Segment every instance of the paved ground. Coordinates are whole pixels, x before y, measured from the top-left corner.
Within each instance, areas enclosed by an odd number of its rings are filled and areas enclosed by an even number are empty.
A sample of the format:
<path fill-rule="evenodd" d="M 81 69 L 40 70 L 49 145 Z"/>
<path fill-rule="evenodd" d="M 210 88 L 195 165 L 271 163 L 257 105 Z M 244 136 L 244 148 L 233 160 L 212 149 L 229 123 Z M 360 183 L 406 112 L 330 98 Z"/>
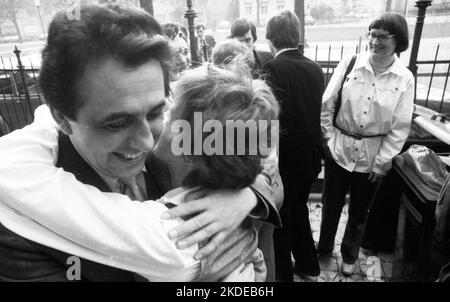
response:
<path fill-rule="evenodd" d="M 358 261 L 358 268 L 355 274 L 350 278 L 343 276 L 340 270 L 342 263 L 342 258 L 340 252 L 340 246 L 345 228 L 348 212 L 347 214 L 348 207 L 345 206 L 342 213 L 336 237 L 334 252 L 332 257 L 324 257 L 320 259 L 321 275 L 311 280 L 303 280 L 299 277 L 295 275 L 295 282 L 303 282 L 307 281 L 314 282 L 380 282 L 401 281 L 392 279 L 392 270 L 394 263 L 394 258 L 393 254 L 388 254 L 380 253 L 376 255 L 364 255 L 361 251 Z M 320 202 L 316 201 L 309 202 L 310 218 L 311 225 L 314 239 L 317 245 L 320 232 L 320 223 L 322 206 Z"/>

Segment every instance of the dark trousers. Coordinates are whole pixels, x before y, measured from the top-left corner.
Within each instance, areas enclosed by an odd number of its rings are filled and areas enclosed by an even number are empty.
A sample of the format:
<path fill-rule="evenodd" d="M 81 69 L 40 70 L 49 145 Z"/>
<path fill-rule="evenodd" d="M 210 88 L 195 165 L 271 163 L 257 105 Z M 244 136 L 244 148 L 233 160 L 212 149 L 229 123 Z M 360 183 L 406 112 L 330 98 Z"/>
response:
<path fill-rule="evenodd" d="M 398 223 L 398 218 L 400 206 L 401 188 L 401 178 L 393 168 L 387 175 L 379 188 L 374 201 L 371 207 L 364 236 L 362 242 L 361 247 L 371 250 L 382 251 L 392 253 L 395 249 L 396 238 Z"/>
<path fill-rule="evenodd" d="M 309 218 L 309 211 L 307 205 L 310 189 L 314 178 L 306 179 L 299 178 L 298 175 L 290 175 L 284 171 L 280 165 L 280 173 L 282 178 L 284 189 L 284 201 L 280 213 L 282 223 L 282 227 L 274 230 L 275 265 L 276 279 L 279 281 L 293 281 L 293 267 L 291 259 L 291 251 L 295 261 L 295 272 L 316 276 L 320 274 L 320 269 L 317 258 L 317 254 L 312 236 Z"/>
<path fill-rule="evenodd" d="M 341 167 L 332 160 L 327 159 L 325 162 L 325 172 L 322 215 L 320 238 L 318 248 L 319 253 L 329 253 L 333 251 L 335 237 L 343 206 L 345 205 L 345 196 L 350 186 L 350 200 L 348 214 L 348 219 L 341 247 L 341 252 L 344 263 L 352 264 L 358 259 L 359 251 L 367 220 L 368 215 L 376 189 L 377 185 L 371 183 L 368 179 L 369 173 L 350 172 Z"/>

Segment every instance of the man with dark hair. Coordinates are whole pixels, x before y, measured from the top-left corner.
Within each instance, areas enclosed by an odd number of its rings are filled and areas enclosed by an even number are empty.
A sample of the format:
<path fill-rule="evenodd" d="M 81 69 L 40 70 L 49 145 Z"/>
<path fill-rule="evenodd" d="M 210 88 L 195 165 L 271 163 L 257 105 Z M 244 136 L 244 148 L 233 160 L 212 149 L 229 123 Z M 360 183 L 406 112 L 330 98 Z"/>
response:
<path fill-rule="evenodd" d="M 284 11 L 271 18 L 267 24 L 266 36 L 271 50 L 274 55 L 274 60 L 266 65 L 268 80 L 281 106 L 280 127 L 279 167 L 284 189 L 284 202 L 280 212 L 283 225 L 281 229 L 276 229 L 274 234 L 276 265 L 276 278 L 281 281 L 293 281 L 293 268 L 291 258 L 291 251 L 295 260 L 295 272 L 301 276 L 316 276 L 320 274 L 315 247 L 311 232 L 307 203 L 311 186 L 321 168 L 321 131 L 320 124 L 321 100 L 324 87 L 324 79 L 322 70 L 318 64 L 303 56 L 298 49 L 300 26 L 298 18 L 291 11 Z"/>
<path fill-rule="evenodd" d="M 257 51 L 254 44 L 257 40 L 256 26 L 250 21 L 244 18 L 242 18 L 237 20 L 232 24 L 231 29 L 231 33 L 230 38 L 235 39 L 247 46 L 252 51 L 253 57 L 253 65 L 252 67 L 253 71 L 253 75 L 256 77 L 260 75 L 260 72 L 263 66 L 273 59 L 273 55 L 269 52 L 265 51 Z"/>
<path fill-rule="evenodd" d="M 196 39 L 198 48 L 199 58 L 200 58 L 202 62 L 206 62 L 211 61 L 211 59 L 212 51 L 216 44 L 216 42 L 213 36 L 205 34 L 206 27 L 202 24 L 200 24 L 196 26 L 196 32 L 197 34 Z"/>
<path fill-rule="evenodd" d="M 253 77 L 256 78 L 260 77 L 263 66 L 273 59 L 273 55 L 269 52 L 256 50 L 254 44 L 257 39 L 256 26 L 250 21 L 244 18 L 236 20 L 232 25 L 230 38 L 235 39 L 250 49 L 251 53 L 250 61 L 250 65 Z M 273 242 L 273 237 L 274 229 L 273 225 L 262 223 L 259 233 L 259 247 L 263 252 L 267 268 L 267 281 L 275 281 L 275 258 Z M 281 180 L 279 180 L 280 184 Z"/>
<path fill-rule="evenodd" d="M 81 280 L 86 281 L 135 281 L 135 272 L 155 281 L 191 280 L 212 273 L 215 277 L 238 266 L 256 246 L 253 231 L 239 226 L 254 207 L 257 211 L 251 212 L 259 217 L 268 216 L 272 205 L 266 205 L 265 192 L 255 188 L 226 192 L 196 200 L 170 210 L 167 216 L 175 218 L 195 214 L 169 233 L 160 218 L 165 206 L 150 201 L 141 203 L 132 201 L 156 200 L 171 188 L 170 173 L 166 164 L 154 156 L 152 150 L 160 135 L 166 98 L 169 94 L 167 64 L 170 52 L 167 40 L 159 23 L 144 11 L 108 5 L 104 6 L 81 6 L 80 11 L 81 20 L 69 20 L 65 11 L 58 13 L 50 25 L 47 45 L 43 51 L 43 60 L 39 83 L 52 116 L 58 125 L 59 133 L 46 127 L 24 129 L 0 138 L 1 151 L 17 148 L 19 152 L 12 151 L 8 164 L 2 163 L 0 177 L 1 194 L 0 205 L 0 280 L 68 281 L 66 273 L 70 254 L 81 257 Z M 57 156 L 56 169 L 52 158 L 49 166 L 38 166 L 45 161 L 46 152 L 30 156 L 17 140 L 34 137 L 43 131 L 49 134 L 34 142 L 37 147 L 50 139 L 58 137 L 58 141 L 43 148 L 49 153 Z M 5 176 L 6 171 L 34 171 L 34 178 Z M 210 238 L 207 244 L 193 256 L 191 248 L 183 249 Z M 37 176 L 45 168 L 58 170 L 55 175 L 46 173 Z M 26 155 L 30 157 L 32 168 L 23 165 Z M 216 217 L 223 217 L 226 223 L 220 222 Z M 15 193 L 4 194 L 11 188 Z"/>

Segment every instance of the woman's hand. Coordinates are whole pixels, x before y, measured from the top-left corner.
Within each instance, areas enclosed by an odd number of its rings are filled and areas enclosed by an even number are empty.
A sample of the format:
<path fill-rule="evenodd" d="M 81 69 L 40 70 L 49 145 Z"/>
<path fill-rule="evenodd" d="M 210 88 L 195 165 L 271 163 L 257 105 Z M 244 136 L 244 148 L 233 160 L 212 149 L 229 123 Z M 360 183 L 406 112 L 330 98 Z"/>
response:
<path fill-rule="evenodd" d="M 232 231 L 240 225 L 257 203 L 257 199 L 252 190 L 248 188 L 234 191 L 217 191 L 200 199 L 187 202 L 175 207 L 163 214 L 163 219 L 169 219 L 178 217 L 182 217 L 195 214 L 195 216 L 184 222 L 169 232 L 170 239 L 178 239 L 176 243 L 178 248 L 184 248 L 208 239 L 208 243 L 197 252 L 194 257 L 199 260 L 205 258 L 218 247 L 218 246 Z"/>
<path fill-rule="evenodd" d="M 384 177 L 385 176 L 372 171 L 369 175 L 368 179 L 370 182 L 375 184 L 381 182 L 381 181 Z"/>

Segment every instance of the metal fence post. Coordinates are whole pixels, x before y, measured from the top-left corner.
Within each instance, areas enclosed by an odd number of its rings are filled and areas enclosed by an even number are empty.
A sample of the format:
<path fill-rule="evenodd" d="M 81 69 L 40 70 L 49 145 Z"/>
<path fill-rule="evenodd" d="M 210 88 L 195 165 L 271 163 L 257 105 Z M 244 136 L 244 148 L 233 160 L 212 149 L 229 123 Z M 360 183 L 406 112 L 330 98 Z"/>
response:
<path fill-rule="evenodd" d="M 15 49 L 14 52 L 17 58 L 18 64 L 17 68 L 18 67 L 21 78 L 22 79 L 23 87 L 25 94 L 26 101 L 31 115 L 33 114 L 33 109 L 32 109 L 30 97 L 26 81 L 24 71 L 25 73 L 24 68 L 21 61 L 20 55 L 21 51 L 15 45 Z M 20 91 L 18 91 L 19 93 L 19 97 L 20 95 Z"/>
<path fill-rule="evenodd" d="M 20 55 L 21 51 L 15 45 L 15 49 L 14 52 L 17 58 L 18 65 L 17 67 L 20 73 L 20 74 L 24 88 L 25 94 L 25 96 L 28 102 L 30 102 L 30 98 L 28 90 L 25 79 L 24 70 L 24 68 L 21 61 Z"/>
<path fill-rule="evenodd" d="M 192 67 L 196 67 L 201 65 L 201 64 L 198 53 L 197 40 L 195 36 L 195 27 L 194 20 L 197 16 L 195 11 L 194 11 L 192 7 L 193 5 L 192 0 L 187 0 L 187 5 L 188 9 L 185 14 L 185 17 L 188 21 L 188 27 L 190 42 L 191 59 L 191 63 Z"/>
<path fill-rule="evenodd" d="M 432 0 L 417 0 L 415 6 L 418 7 L 418 11 L 415 29 L 409 64 L 409 68 L 415 77 L 417 74 L 417 57 L 421 38 L 426 12 L 426 8 L 431 5 Z"/>

